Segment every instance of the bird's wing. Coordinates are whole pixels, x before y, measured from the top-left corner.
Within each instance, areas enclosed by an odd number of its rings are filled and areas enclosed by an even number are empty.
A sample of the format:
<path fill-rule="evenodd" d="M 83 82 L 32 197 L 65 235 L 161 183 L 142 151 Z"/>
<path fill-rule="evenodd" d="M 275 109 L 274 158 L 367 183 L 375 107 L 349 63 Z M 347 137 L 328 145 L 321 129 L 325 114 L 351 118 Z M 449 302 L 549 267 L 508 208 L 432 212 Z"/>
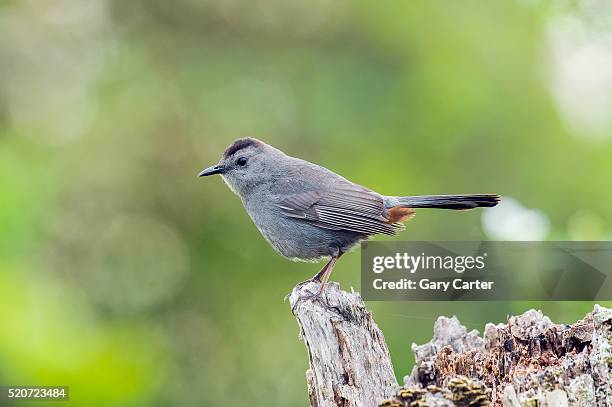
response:
<path fill-rule="evenodd" d="M 291 195 L 278 204 L 286 216 L 303 220 L 325 229 L 350 231 L 366 235 L 380 234 L 393 235 L 404 228 L 402 224 L 389 222 L 385 215 L 385 210 L 383 198 L 372 191 L 354 184 L 348 183 L 341 185 L 337 185 L 333 190 L 323 191 L 310 191 Z"/>

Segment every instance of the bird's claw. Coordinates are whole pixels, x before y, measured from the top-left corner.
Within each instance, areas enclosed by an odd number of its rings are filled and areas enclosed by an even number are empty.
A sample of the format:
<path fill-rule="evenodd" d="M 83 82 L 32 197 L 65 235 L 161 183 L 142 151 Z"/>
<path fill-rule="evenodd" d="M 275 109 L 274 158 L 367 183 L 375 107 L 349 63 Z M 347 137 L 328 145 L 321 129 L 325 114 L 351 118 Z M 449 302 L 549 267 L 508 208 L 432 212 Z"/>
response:
<path fill-rule="evenodd" d="M 304 292 L 301 292 L 299 298 L 295 302 L 292 308 L 292 311 L 295 315 L 295 312 L 299 304 L 309 301 L 318 301 L 324 308 L 329 309 L 333 308 L 328 304 L 326 297 L 324 295 L 323 296 L 326 284 L 321 282 L 316 279 L 309 279 L 298 284 L 295 288 L 299 288 L 307 284 L 314 282 L 322 287 L 314 292 L 305 289 Z"/>

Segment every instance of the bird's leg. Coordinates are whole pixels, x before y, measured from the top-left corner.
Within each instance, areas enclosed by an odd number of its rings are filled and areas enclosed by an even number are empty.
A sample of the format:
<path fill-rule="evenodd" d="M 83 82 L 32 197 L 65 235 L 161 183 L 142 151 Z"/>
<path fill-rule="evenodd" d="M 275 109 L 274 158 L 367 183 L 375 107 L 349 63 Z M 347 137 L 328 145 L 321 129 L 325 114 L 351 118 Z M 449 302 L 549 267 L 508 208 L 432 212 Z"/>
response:
<path fill-rule="evenodd" d="M 312 279 L 321 282 L 321 287 L 319 295 L 323 292 L 325 286 L 329 280 L 334 268 L 337 261 L 344 254 L 339 250 L 336 255 L 332 257 L 328 264 Z"/>
<path fill-rule="evenodd" d="M 298 284 L 298 287 L 308 283 L 312 282 L 316 282 L 324 284 L 328 281 L 332 271 L 337 261 L 344 253 L 336 248 L 334 254 L 331 255 L 331 258 L 327 264 L 315 275 L 311 278 Z"/>
<path fill-rule="evenodd" d="M 300 287 L 306 284 L 313 282 L 323 283 L 325 277 L 325 282 L 329 278 L 328 271 L 331 265 L 332 269 L 335 262 L 335 256 L 332 256 L 332 257 L 328 263 L 315 275 L 311 278 L 302 282 L 301 282 L 296 286 Z"/>
<path fill-rule="evenodd" d="M 306 281 L 314 281 L 322 283 L 326 282 L 329 277 L 326 278 L 326 275 L 328 275 L 328 270 L 334 266 L 336 259 L 336 257 L 332 256 L 329 262 L 314 276 L 309 280 Z"/>
<path fill-rule="evenodd" d="M 338 260 L 344 253 L 338 249 L 332 256 L 329 262 L 314 276 L 310 279 L 300 283 L 299 282 L 298 287 L 311 282 L 317 282 L 321 284 L 321 287 L 316 294 L 309 292 L 309 294 L 301 299 L 303 301 L 315 299 L 322 299 L 322 294 L 327 282 L 328 282 L 335 265 Z"/>

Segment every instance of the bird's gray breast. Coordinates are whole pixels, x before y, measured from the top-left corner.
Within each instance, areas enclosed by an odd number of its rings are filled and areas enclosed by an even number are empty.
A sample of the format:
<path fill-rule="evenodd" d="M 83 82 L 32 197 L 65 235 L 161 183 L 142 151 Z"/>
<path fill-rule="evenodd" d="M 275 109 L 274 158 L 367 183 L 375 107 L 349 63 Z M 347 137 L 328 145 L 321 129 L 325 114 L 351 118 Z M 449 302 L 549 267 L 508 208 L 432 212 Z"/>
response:
<path fill-rule="evenodd" d="M 259 191 L 253 191 L 248 198 L 243 198 L 243 203 L 249 215 L 258 229 L 271 246 L 281 255 L 290 259 L 306 261 L 312 261 L 331 256 L 339 250 L 347 251 L 360 240 L 361 236 L 351 232 L 324 229 L 302 220 L 288 217 L 284 215 L 278 205 L 283 197 L 276 194 L 270 194 L 270 189 L 263 188 Z"/>

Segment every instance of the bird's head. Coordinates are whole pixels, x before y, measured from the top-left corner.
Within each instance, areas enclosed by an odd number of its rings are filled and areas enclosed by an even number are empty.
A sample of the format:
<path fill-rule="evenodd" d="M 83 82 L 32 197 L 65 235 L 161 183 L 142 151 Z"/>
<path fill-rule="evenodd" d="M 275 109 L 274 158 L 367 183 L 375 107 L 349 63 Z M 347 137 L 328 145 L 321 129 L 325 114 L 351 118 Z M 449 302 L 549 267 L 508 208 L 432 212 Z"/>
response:
<path fill-rule="evenodd" d="M 217 165 L 205 169 L 197 175 L 201 177 L 220 174 L 230 189 L 241 197 L 255 186 L 272 181 L 277 173 L 275 164 L 284 154 L 273 147 L 255 138 L 244 138 L 236 140 L 226 149 Z"/>

